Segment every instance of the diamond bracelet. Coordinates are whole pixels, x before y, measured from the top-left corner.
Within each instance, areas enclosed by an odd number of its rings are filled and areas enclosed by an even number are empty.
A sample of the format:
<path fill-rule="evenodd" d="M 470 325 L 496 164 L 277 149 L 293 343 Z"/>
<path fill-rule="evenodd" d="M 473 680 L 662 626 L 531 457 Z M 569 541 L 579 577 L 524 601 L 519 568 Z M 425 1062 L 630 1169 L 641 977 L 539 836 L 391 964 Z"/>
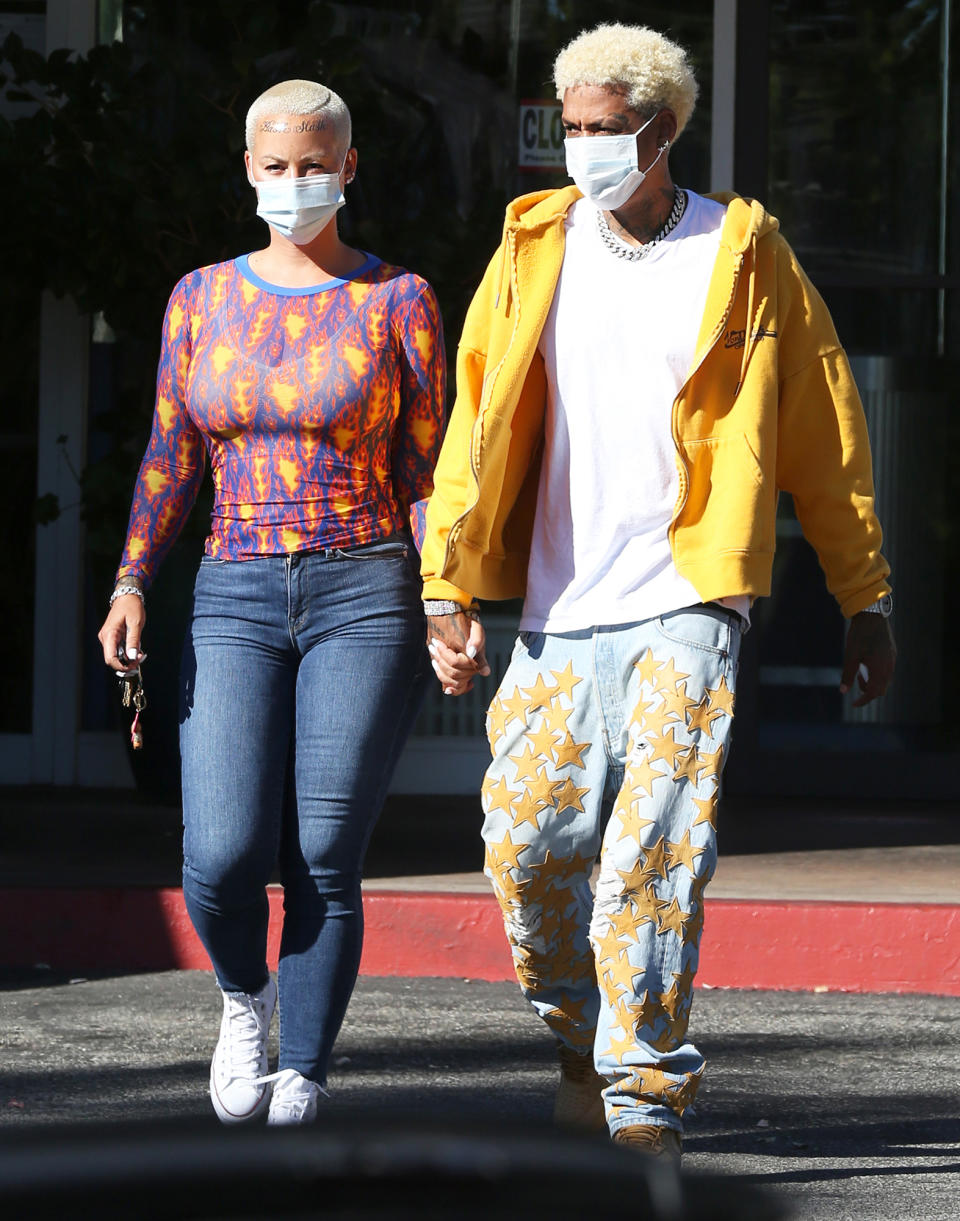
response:
<path fill-rule="evenodd" d="M 119 583 L 115 588 L 110 596 L 109 603 L 111 607 L 118 598 L 130 594 L 134 594 L 145 604 L 145 598 L 144 591 L 137 586 L 130 584 Z"/>

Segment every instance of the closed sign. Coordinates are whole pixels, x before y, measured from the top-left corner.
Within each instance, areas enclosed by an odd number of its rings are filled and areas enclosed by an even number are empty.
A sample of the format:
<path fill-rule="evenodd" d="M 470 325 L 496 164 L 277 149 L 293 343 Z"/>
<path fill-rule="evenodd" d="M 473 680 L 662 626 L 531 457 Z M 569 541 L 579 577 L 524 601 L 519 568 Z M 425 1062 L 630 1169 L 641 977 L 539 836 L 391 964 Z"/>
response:
<path fill-rule="evenodd" d="M 561 104 L 557 101 L 526 99 L 521 101 L 519 113 L 519 145 L 518 168 L 530 170 L 561 170 L 565 169 L 564 146 L 564 135 L 561 118 Z"/>

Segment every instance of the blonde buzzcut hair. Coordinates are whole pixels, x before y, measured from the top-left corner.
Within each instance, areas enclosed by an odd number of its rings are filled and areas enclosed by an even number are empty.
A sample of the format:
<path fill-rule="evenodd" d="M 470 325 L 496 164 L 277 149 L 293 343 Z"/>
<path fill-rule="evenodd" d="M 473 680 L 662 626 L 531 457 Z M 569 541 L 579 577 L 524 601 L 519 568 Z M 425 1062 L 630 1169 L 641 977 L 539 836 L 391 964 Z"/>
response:
<path fill-rule="evenodd" d="M 331 89 L 317 82 L 299 79 L 291 79 L 276 84 L 259 95 L 248 109 L 245 126 L 246 148 L 252 153 L 259 120 L 270 116 L 284 114 L 302 116 L 322 114 L 331 123 L 339 145 L 344 153 L 350 148 L 352 136 L 352 126 L 350 113 L 343 99 Z"/>
<path fill-rule="evenodd" d="M 677 138 L 693 113 L 698 93 L 698 85 L 686 51 L 681 46 L 649 27 L 609 23 L 581 33 L 560 52 L 554 63 L 554 79 L 558 97 L 562 102 L 566 89 L 582 85 L 621 88 L 625 90 L 628 105 L 646 118 L 664 108 L 672 110 L 677 119 Z"/>

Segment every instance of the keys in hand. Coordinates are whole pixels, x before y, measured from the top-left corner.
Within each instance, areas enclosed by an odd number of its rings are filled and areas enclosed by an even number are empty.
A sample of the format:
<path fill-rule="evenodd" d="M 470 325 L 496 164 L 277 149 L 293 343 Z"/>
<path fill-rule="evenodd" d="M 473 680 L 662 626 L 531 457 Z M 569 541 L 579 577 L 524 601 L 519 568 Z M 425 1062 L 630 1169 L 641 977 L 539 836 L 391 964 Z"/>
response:
<path fill-rule="evenodd" d="M 147 702 L 140 667 L 134 671 L 119 675 L 118 680 L 122 689 L 122 704 L 124 708 L 133 707 L 135 713 L 131 728 L 131 744 L 134 750 L 141 749 L 143 745 L 143 734 L 140 725 L 140 715 L 147 706 Z"/>

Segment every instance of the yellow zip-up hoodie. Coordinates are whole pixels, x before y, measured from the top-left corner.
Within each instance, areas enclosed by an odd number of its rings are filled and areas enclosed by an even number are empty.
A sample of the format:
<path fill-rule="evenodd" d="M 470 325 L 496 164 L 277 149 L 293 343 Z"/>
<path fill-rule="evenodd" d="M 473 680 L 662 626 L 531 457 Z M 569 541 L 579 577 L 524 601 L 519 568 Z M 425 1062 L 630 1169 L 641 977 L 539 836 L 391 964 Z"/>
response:
<path fill-rule="evenodd" d="M 805 535 L 816 549 L 829 588 L 848 618 L 888 592 L 889 567 L 880 552 L 881 530 L 875 515 L 870 450 L 860 399 L 828 311 L 779 232 L 778 222 L 757 202 L 728 194 L 710 196 L 728 205 L 692 367 L 673 404 L 672 425 L 680 487 L 669 533 L 677 573 L 689 580 L 703 601 L 734 595 L 762 596 L 770 593 L 778 489 L 790 492 Z M 552 302 L 563 259 L 566 214 L 581 192 L 569 187 L 520 197 L 508 206 L 501 247 L 490 263 L 468 311 L 458 351 L 457 396 L 435 474 L 422 553 L 424 599 L 505 599 L 524 594 L 542 451 L 547 379 L 537 345 Z"/>

